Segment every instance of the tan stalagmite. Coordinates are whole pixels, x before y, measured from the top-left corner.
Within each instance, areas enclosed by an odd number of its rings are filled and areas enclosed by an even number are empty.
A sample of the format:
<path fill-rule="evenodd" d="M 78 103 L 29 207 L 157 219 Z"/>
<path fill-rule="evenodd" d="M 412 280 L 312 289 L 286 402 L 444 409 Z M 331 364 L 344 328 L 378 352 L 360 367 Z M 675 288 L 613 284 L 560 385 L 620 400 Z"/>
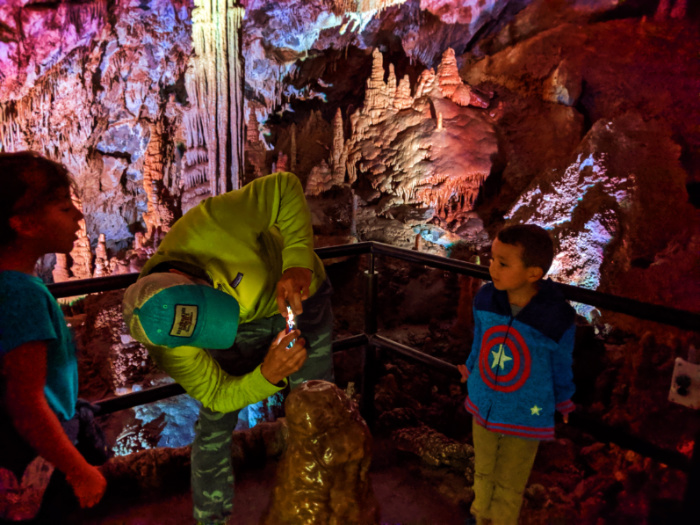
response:
<path fill-rule="evenodd" d="M 343 129 L 343 121 L 341 109 L 338 108 L 334 117 L 333 124 L 333 139 L 331 155 L 332 155 L 331 164 L 333 184 L 339 185 L 344 183 L 345 177 L 347 154 L 344 146 L 345 144 Z"/>
<path fill-rule="evenodd" d="M 93 277 L 102 277 L 110 274 L 110 269 L 106 246 L 105 234 L 101 233 L 98 237 L 98 242 L 95 251 L 95 268 Z"/>
<path fill-rule="evenodd" d="M 369 476 L 369 469 L 371 462 L 372 436 L 357 407 L 340 388 L 328 381 L 313 380 L 305 382 L 291 391 L 285 402 L 286 417 L 289 435 L 286 449 L 280 459 L 270 504 L 260 523 L 265 525 L 342 524 L 374 525 L 379 523 L 380 514 Z"/>

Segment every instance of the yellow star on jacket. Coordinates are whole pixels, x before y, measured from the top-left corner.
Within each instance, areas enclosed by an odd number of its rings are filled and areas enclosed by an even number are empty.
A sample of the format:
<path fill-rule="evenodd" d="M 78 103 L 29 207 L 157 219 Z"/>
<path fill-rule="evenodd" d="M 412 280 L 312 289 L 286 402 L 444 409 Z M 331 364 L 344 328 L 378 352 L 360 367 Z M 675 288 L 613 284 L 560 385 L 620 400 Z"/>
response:
<path fill-rule="evenodd" d="M 539 416 L 542 410 L 542 408 L 535 405 L 530 409 L 531 411 L 531 415 L 537 415 Z"/>
<path fill-rule="evenodd" d="M 504 347 L 501 343 L 497 352 L 495 351 L 492 352 L 493 361 L 491 367 L 492 368 L 496 368 L 496 366 L 500 366 L 501 370 L 503 370 L 506 362 L 512 360 L 512 357 L 506 356 Z"/>

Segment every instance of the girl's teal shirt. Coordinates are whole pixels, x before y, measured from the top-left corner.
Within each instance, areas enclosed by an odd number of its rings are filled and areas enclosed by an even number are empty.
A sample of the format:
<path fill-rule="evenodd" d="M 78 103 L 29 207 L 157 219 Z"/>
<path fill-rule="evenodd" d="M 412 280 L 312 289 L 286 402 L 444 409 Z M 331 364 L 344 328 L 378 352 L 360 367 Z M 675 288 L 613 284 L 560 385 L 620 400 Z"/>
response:
<path fill-rule="evenodd" d="M 0 357 L 28 342 L 43 341 L 47 343 L 47 376 L 44 391 L 49 405 L 61 421 L 68 421 L 73 417 L 78 394 L 78 372 L 76 352 L 71 331 L 67 326 L 61 310 L 56 300 L 42 281 L 37 277 L 20 272 L 7 270 L 0 272 Z"/>

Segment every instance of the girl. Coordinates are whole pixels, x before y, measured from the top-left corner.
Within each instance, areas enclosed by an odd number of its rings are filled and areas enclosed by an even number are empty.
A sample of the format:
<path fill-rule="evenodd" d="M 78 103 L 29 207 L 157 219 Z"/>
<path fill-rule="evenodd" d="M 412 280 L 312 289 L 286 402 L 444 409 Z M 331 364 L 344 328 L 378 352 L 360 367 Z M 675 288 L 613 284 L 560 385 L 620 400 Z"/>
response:
<path fill-rule="evenodd" d="M 87 463 L 62 427 L 74 417 L 78 391 L 77 361 L 72 337 L 57 302 L 34 272 L 36 261 L 46 253 L 66 253 L 71 251 L 83 214 L 74 206 L 70 193 L 71 182 L 66 168 L 31 152 L 15 153 L 0 153 L 0 180 L 3 188 L 0 194 L 0 429 L 0 520 L 12 521 L 35 518 L 49 476 L 54 467 L 63 475 L 83 508 L 93 506 L 101 499 L 106 487 L 106 480 L 97 468 Z"/>

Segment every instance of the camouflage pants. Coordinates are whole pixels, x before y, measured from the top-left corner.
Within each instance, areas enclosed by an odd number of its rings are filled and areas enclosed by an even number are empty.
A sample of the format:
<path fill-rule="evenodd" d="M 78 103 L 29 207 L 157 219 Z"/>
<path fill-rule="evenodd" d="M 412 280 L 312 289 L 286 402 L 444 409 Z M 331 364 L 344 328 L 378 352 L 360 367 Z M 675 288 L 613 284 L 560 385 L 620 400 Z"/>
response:
<path fill-rule="evenodd" d="M 214 412 L 202 406 L 195 429 L 195 438 L 192 446 L 191 461 L 191 481 L 194 517 L 199 523 L 212 524 L 225 523 L 233 508 L 233 489 L 234 479 L 231 450 L 232 433 L 238 421 L 238 411 L 227 413 Z M 308 357 L 302 368 L 289 378 L 290 387 L 294 388 L 305 380 L 316 379 L 333 380 L 332 353 L 332 341 L 331 336 L 333 321 L 330 299 L 333 290 L 327 279 L 312 297 L 303 302 L 303 313 L 297 319 L 297 326 L 306 342 Z M 240 325 L 233 348 L 225 350 L 210 350 L 211 354 L 229 374 L 240 376 L 253 370 L 262 362 L 273 339 L 286 325 L 285 319 L 277 313 L 272 317 Z"/>

